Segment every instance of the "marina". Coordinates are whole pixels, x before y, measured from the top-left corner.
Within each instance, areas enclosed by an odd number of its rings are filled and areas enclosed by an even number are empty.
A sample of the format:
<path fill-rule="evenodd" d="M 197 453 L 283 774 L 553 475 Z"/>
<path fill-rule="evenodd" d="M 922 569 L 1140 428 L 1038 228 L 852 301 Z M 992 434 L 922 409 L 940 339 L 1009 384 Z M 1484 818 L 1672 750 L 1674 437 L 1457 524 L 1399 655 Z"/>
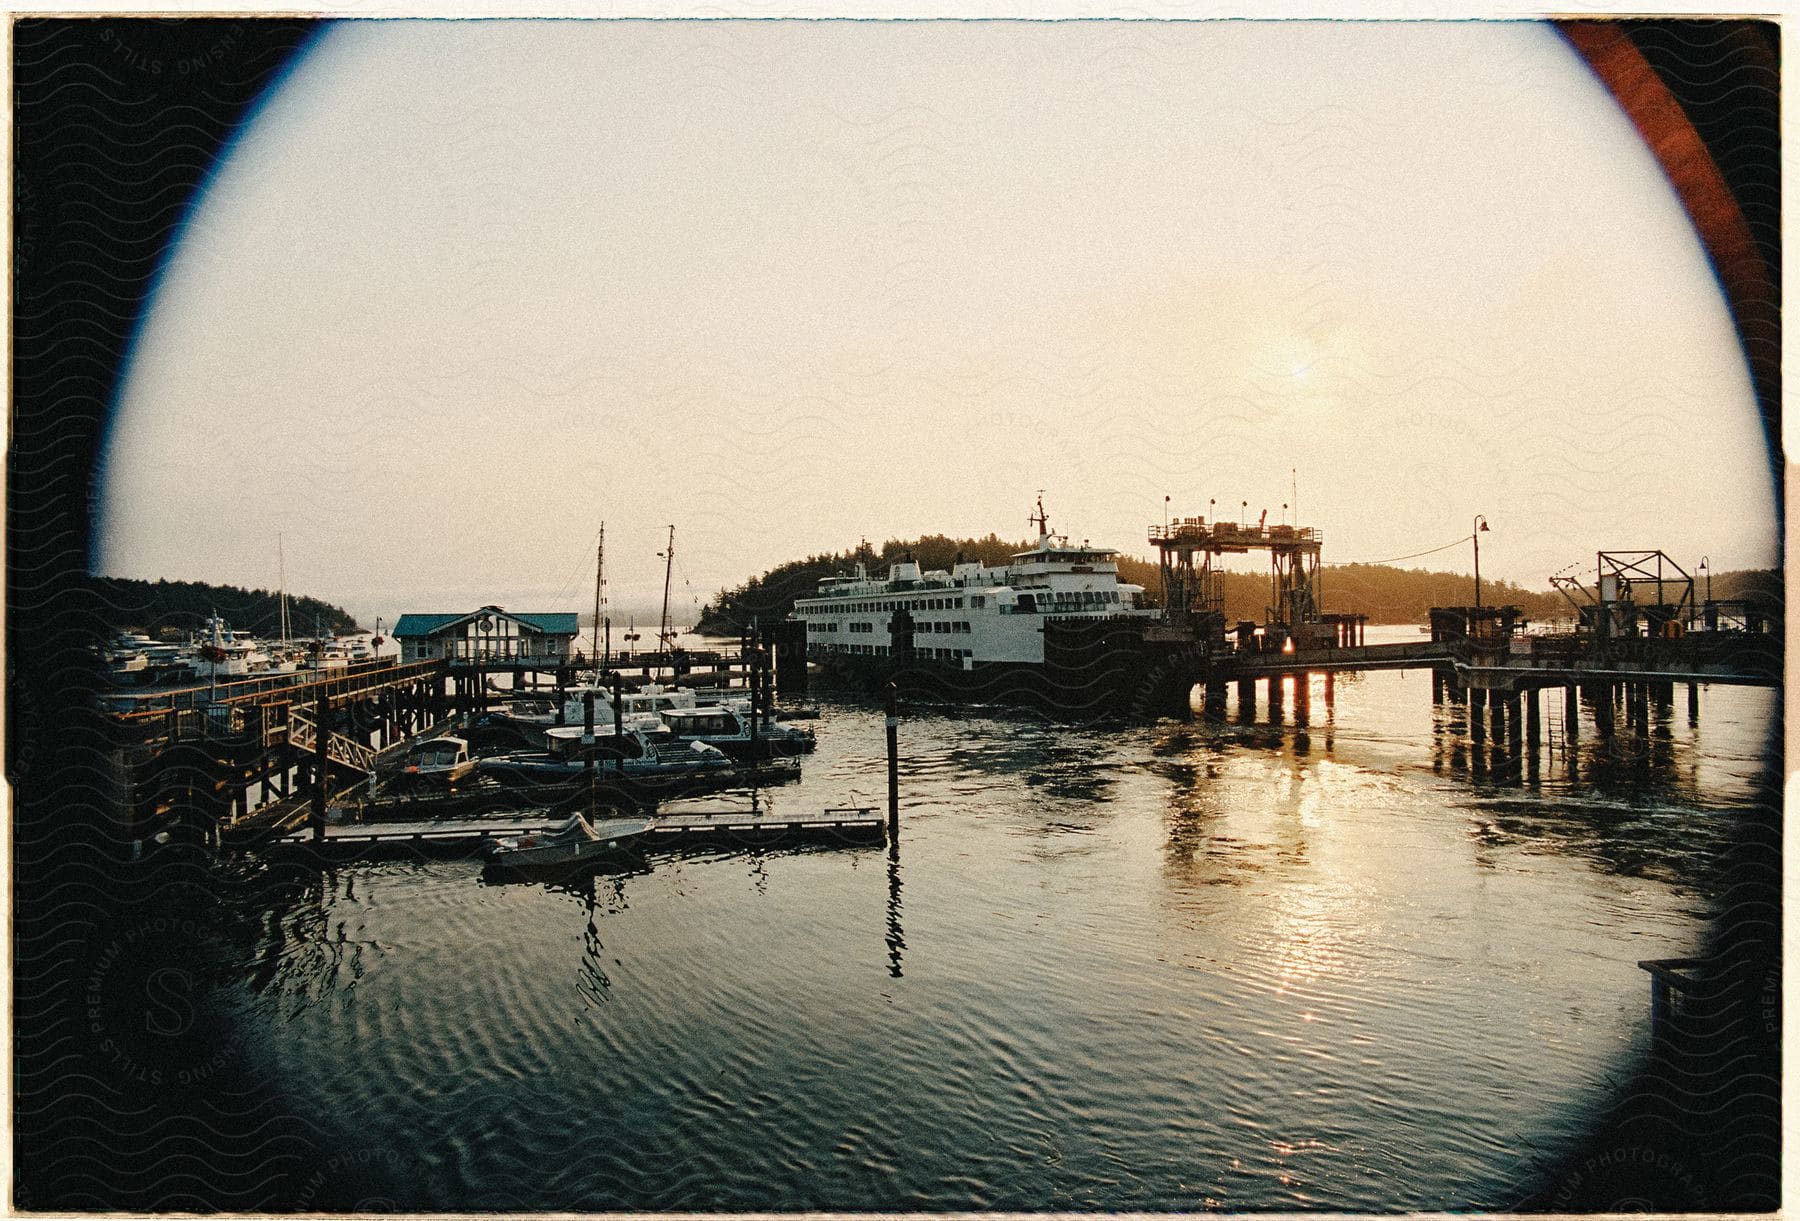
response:
<path fill-rule="evenodd" d="M 1600 1081 L 1619 1071 L 1657 1083 L 1652 1115 L 1716 1087 L 1742 1034 L 1742 993 L 1758 986 L 1756 942 L 1708 944 L 1683 898 L 1683 869 L 1618 861 L 1682 856 L 1704 870 L 1737 832 L 1709 803 L 1753 785 L 1756 735 L 1780 677 L 1779 637 L 1761 610 L 1714 598 L 1662 552 L 1598 552 L 1592 584 L 1562 575 L 1570 623 L 1534 631 L 1514 605 L 1435 606 L 1421 628 L 1328 611 L 1318 531 L 1187 518 L 1148 532 L 1162 554 L 1156 595 L 1118 579 L 1114 551 L 1053 536 L 1039 500 L 1039 542 L 1001 569 L 963 563 L 932 572 L 905 558 L 878 581 L 866 571 L 826 579 L 792 616 L 692 650 L 666 646 L 634 676 L 604 647 L 580 654 L 574 614 L 513 615 L 492 604 L 461 615 L 401 616 L 400 657 L 144 694 L 110 717 L 129 743 L 131 858 L 151 864 L 179 840 L 227 858 L 247 851 L 287 876 L 406 894 L 440 883 L 579 897 L 594 917 L 606 888 L 619 900 L 664 874 L 712 877 L 737 862 L 761 878 L 825 856 L 875 866 L 887 976 L 905 978 L 909 954 L 943 936 L 906 915 L 970 853 L 992 865 L 1023 832 L 1046 862 L 1100 835 L 1116 885 L 1142 889 L 1149 859 L 1182 911 L 1231 912 L 1201 898 L 1222 882 L 1281 906 L 1330 823 L 1363 819 L 1360 864 L 1331 883 L 1343 896 L 1367 890 L 1370 851 L 1433 856 L 1449 870 L 1466 834 L 1484 879 L 1494 858 L 1587 836 L 1556 884 L 1587 888 L 1590 851 L 1640 889 L 1604 922 L 1606 970 L 1559 982 L 1572 1008 L 1601 1007 L 1560 1067 L 1559 1109 L 1487 1112 L 1554 1146 L 1614 1120 Z M 1371 1201 L 1349 1185 L 1322 1134 L 1311 1171 L 1280 1154 L 1242 1182 L 1218 1178 L 1198 1197 L 1153 1175 L 1106 1198 L 1157 1209 L 1216 1202 L 1355 1208 Z M 943 1169 L 891 1184 L 916 1205 L 954 1207 L 1084 1202 L 1055 1176 L 1008 1176 L 989 1166 L 982 1194 L 946 1190 Z M 1462 1158 L 1454 1181 L 1414 1178 L 1422 1202 L 1439 1190 L 1499 1208 L 1543 1199 L 1549 1165 Z M 1269 555 L 1269 602 L 1262 621 L 1225 619 L 1218 560 L 1260 550 Z M 1531 1075 L 1511 1034 L 1483 1025 L 1484 1059 L 1430 1069 L 1466 1076 L 1489 1099 Z M 1312 983 L 1334 972 L 1303 933 L 1272 970 L 1317 1023 L 1334 1003 Z M 1158 973 L 1115 940 L 1135 920 L 1108 894 L 1065 879 L 1083 894 L 1082 931 L 1150 979 Z M 1266 785 L 1294 824 L 1248 853 L 1229 821 L 1267 808 Z M 1685 833 L 1652 822 L 1615 842 L 1603 811 L 1649 795 Z M 849 1200 L 815 1172 L 777 1182 L 792 1208 L 838 1207 Z M 1190 969 L 1231 974 L 1253 968 L 1267 948 L 1241 943 L 1206 953 Z M 655 1178 L 614 1169 L 626 1186 L 607 1198 L 650 1209 L 672 1199 Z M 1462 987 L 1452 1025 L 1501 1003 L 1489 986 Z M 1417 804 L 1434 846 L 1384 844 Z M 1140 1169 L 1156 1164 L 1155 1139 L 1115 1117 Z M 1267 891 L 1250 874 L 1210 880 L 1208 859 L 1284 879 Z M 708 1208 L 746 1203 L 721 1164 Z M 1295 1061 L 1278 1053 L 1278 1077 L 1229 1086 L 1253 1092 L 1296 1080 Z M 538 1208 L 559 1197 L 526 1193 L 494 1198 L 499 1206 Z M 1225 1041 L 1268 1037 L 1215 1014 Z M 817 918 L 784 906 L 782 941 Z M 1055 1122 L 1096 1139 L 1087 1118 L 1064 1107 Z M 1450 1158 L 1436 1138 L 1415 1131 L 1419 1157 Z M 1467 810 L 1468 828 L 1444 842 L 1441 818 Z M 1264 1120 L 1291 1132 L 1308 1124 L 1278 1106 Z M 1218 1124 L 1164 1105 L 1159 1123 Z M 1502 991 L 1511 975 L 1485 952 L 1477 957 Z M 1123 1067 L 1088 1054 L 1085 1072 L 1118 1075 Z M 1398 891 L 1358 918 L 1383 924 Z M 418 1186 L 408 1198 L 427 1208 L 450 1200 Z M 826 903 L 860 910 L 871 895 L 844 893 Z M 1059 1046 L 1060 1028 L 1011 1032 Z M 1700 832 L 1711 847 L 1678 846 L 1669 836 Z M 950 809 L 976 821 L 961 830 L 939 822 Z M 887 810 L 874 802 L 885 756 Z M 1138 1097 L 1157 1088 L 1130 1072 Z"/>
<path fill-rule="evenodd" d="M 345 849 L 330 870 L 297 869 L 221 939 L 272 982 L 238 990 L 257 1067 L 281 1076 L 297 1107 L 338 1096 L 330 1131 L 388 1148 L 431 1126 L 444 1136 L 381 1174 L 396 1198 L 426 1210 L 459 1199 L 506 1211 L 577 1197 L 627 1208 L 839 1208 L 872 1196 L 917 1208 L 1057 1206 L 1368 1208 L 1454 1196 L 1500 1210 L 1521 1200 L 1650 1048 L 1648 959 L 1706 958 L 1707 896 L 1755 778 L 1768 691 L 1712 688 L 1700 723 L 1653 704 L 1649 760 L 1615 760 L 1586 713 L 1573 757 L 1512 778 L 1470 740 L 1464 705 L 1430 703 L 1427 676 L 1382 670 L 1341 679 L 1332 712 L 1307 727 L 1205 720 L 1103 728 L 1059 725 L 999 709 L 906 711 L 900 725 L 901 831 L 891 843 L 879 831 L 887 722 L 880 702 L 823 696 L 817 748 L 797 782 L 761 796 L 708 799 L 662 822 L 709 832 L 575 872 L 526 881 L 493 876 L 471 847 Z M 577 1056 L 606 1080 L 614 1121 L 569 1133 L 531 1118 L 577 1104 L 583 1084 L 554 1065 Z M 478 1049 L 464 1083 L 444 1097 L 417 1084 L 460 1041 Z M 555 1183 L 520 1182 L 505 1169 L 571 1146 L 579 1169 Z M 682 1163 L 639 1157 L 630 1133 L 653 1123 L 681 1133 Z M 786 826 L 841 807 L 867 831 L 789 837 Z M 457 834 L 528 833 L 562 821 L 542 814 L 473 820 Z M 740 1160 L 731 1151 L 754 1139 L 780 1156 Z M 519 1009 L 503 1027 L 476 1019 L 502 1003 Z M 1194 1146 L 1220 1152 L 1196 1183 Z M 293 859 L 315 860 L 303 829 Z"/>
<path fill-rule="evenodd" d="M 740 783 L 781 782 L 817 746 L 813 729 L 777 719 L 777 692 L 800 698 L 833 674 L 911 699 L 1012 703 L 1064 718 L 1139 721 L 1172 715 L 1309 726 L 1317 679 L 1326 719 L 1333 718 L 1338 679 L 1382 671 L 1427 671 L 1431 702 L 1461 705 L 1469 736 L 1500 770 L 1535 771 L 1582 734 L 1583 709 L 1601 741 L 1648 744 L 1650 707 L 1669 707 L 1684 683 L 1690 719 L 1699 717 L 1701 685 L 1773 686 L 1780 680 L 1780 640 L 1764 612 L 1698 595 L 1695 579 L 1661 552 L 1598 552 L 1592 586 L 1565 574 L 1558 583 L 1576 619 L 1574 631 L 1531 631 L 1515 606 L 1475 606 L 1432 608 L 1427 638 L 1369 642 L 1364 617 L 1329 613 L 1319 575 L 1323 535 L 1306 527 L 1183 519 L 1147 532 L 1161 557 L 1157 605 L 1117 577 L 1116 552 L 1053 535 L 1040 495 L 1033 518 L 1038 544 L 998 570 L 973 561 L 928 574 L 906 559 L 877 582 L 866 570 L 821 581 L 817 598 L 796 600 L 793 618 L 748 629 L 737 645 L 677 651 L 665 629 L 655 658 L 641 654 L 582 656 L 575 614 L 512 614 L 492 604 L 464 614 L 400 615 L 393 632 L 401 655 L 305 673 L 255 675 L 107 701 L 130 772 L 132 855 L 176 826 L 209 842 L 293 820 L 303 806 L 316 837 L 325 834 L 331 795 L 367 778 L 362 804 L 410 813 L 503 808 L 511 798 L 556 808 L 606 800 L 635 809 Z M 1263 621 L 1226 622 L 1220 573 L 1222 557 L 1261 551 L 1270 557 L 1269 603 Z M 181 801 L 174 802 L 158 761 L 180 746 Z M 195 797 L 192 747 L 210 754 L 211 792 Z M 918 644 L 942 634 L 967 641 L 967 648 Z"/>

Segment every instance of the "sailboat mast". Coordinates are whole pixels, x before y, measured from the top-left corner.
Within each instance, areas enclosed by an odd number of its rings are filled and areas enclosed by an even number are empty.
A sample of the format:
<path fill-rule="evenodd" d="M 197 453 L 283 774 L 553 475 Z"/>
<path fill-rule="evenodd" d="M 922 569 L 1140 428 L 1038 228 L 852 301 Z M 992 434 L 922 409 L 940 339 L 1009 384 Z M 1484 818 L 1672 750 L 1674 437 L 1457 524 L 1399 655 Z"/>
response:
<path fill-rule="evenodd" d="M 285 592 L 285 559 L 282 533 L 278 532 L 278 567 L 279 613 L 281 641 L 284 646 L 289 643 L 289 617 L 288 604 Z"/>
<path fill-rule="evenodd" d="M 672 524 L 669 528 L 669 540 L 666 553 L 665 584 L 659 639 L 662 650 L 668 653 L 672 643 L 672 635 L 669 617 L 669 603 L 671 587 L 675 528 Z"/>
<path fill-rule="evenodd" d="M 601 523 L 597 553 L 597 561 L 593 629 L 591 653 L 597 668 L 600 663 L 599 638 L 601 627 L 601 614 L 603 602 L 604 564 L 604 523 Z"/>

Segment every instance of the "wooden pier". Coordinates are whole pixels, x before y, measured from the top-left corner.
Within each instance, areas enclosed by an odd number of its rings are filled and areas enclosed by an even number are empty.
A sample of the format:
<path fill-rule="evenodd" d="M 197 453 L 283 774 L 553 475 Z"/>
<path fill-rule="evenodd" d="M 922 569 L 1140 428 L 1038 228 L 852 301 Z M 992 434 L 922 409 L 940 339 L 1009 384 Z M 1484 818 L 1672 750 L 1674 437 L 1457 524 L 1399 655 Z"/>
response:
<path fill-rule="evenodd" d="M 594 675 L 579 655 L 443 656 L 403 662 L 388 658 L 325 671 L 301 671 L 147 691 L 116 691 L 103 696 L 101 708 L 113 745 L 118 797 L 115 817 L 126 853 L 139 856 L 148 841 L 177 837 L 217 844 L 229 839 L 254 841 L 284 832 L 303 819 L 323 827 L 327 808 L 369 792 L 369 780 L 390 773 L 406 743 L 441 732 L 514 696 L 562 697 Z M 775 690 L 805 694 L 804 646 L 792 640 L 791 624 L 746 635 L 737 654 L 680 650 L 616 653 L 604 659 L 604 677 L 632 688 L 631 679 L 713 686 L 722 691 L 748 694 L 772 709 Z M 485 812 L 506 803 L 506 797 L 489 794 L 473 804 Z M 779 783 L 784 774 L 758 771 L 755 783 Z M 628 783 L 609 780 L 626 797 L 643 797 Z M 544 802 L 580 795 L 571 792 L 539 794 Z M 415 808 L 402 818 L 429 813 Z"/>

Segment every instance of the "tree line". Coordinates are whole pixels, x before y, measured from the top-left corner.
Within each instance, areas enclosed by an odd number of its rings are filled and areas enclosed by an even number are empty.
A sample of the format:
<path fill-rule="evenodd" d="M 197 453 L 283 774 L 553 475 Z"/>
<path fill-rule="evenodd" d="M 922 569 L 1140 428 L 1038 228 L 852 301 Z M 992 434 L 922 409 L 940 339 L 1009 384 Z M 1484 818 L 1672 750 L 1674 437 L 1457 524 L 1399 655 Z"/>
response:
<path fill-rule="evenodd" d="M 215 612 L 232 628 L 267 639 L 280 636 L 280 592 L 190 581 L 146 580 L 112 577 L 89 577 L 89 581 L 98 602 L 98 612 L 110 628 L 121 631 L 139 631 L 155 637 L 168 633 L 180 637 L 199 630 Z M 338 606 L 308 596 L 288 594 L 290 633 L 295 636 L 312 636 L 316 630 L 333 633 L 355 631 L 358 626 L 353 616 Z"/>

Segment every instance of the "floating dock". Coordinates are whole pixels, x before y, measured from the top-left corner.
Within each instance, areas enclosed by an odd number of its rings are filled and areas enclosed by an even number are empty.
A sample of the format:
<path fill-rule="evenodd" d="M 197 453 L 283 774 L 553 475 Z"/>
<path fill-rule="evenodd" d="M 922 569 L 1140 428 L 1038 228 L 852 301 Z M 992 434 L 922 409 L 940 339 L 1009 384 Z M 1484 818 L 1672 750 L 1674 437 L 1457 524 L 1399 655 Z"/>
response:
<path fill-rule="evenodd" d="M 887 821 L 871 807 L 842 807 L 801 814 L 779 814 L 751 811 L 697 811 L 650 816 L 638 846 L 645 850 L 699 843 L 742 845 L 799 842 L 885 843 Z M 480 850 L 497 838 L 546 833 L 564 821 L 536 811 L 507 816 L 344 824 L 325 827 L 322 840 L 306 829 L 271 839 L 267 848 L 287 853 L 310 852 L 336 857 L 371 855 L 398 848 L 445 855 L 461 855 Z"/>

